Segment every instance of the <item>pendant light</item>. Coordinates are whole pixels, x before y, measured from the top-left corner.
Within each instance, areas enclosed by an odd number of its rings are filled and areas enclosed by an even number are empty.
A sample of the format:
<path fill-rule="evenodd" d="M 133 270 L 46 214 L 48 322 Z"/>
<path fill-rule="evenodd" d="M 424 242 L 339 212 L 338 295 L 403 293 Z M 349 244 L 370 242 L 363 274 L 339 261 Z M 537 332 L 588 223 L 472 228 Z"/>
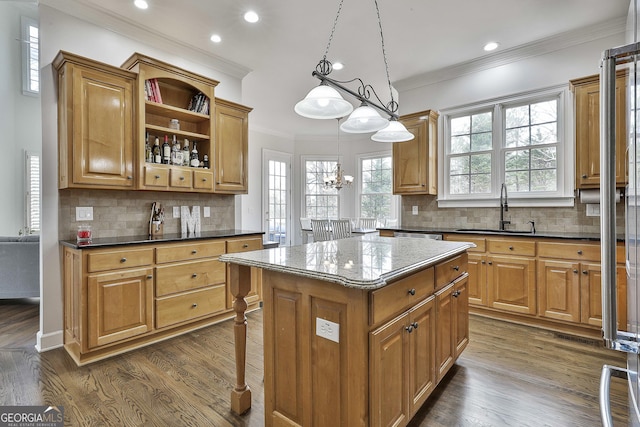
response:
<path fill-rule="evenodd" d="M 390 120 L 388 126 L 379 131 L 372 136 L 371 139 L 376 142 L 402 142 L 412 140 L 415 136 L 410 132 L 406 128 L 402 123 L 396 120 Z"/>
<path fill-rule="evenodd" d="M 328 119 L 341 118 L 351 113 L 354 110 L 352 104 L 344 99 L 337 90 L 323 83 L 312 89 L 303 100 L 299 101 L 294 107 L 294 111 L 301 116 L 314 119 Z"/>
<path fill-rule="evenodd" d="M 387 126 L 389 122 L 389 120 L 380 116 L 380 114 L 373 108 L 364 103 L 354 111 L 349 117 L 340 127 L 341 130 L 348 133 L 366 133 L 379 131 Z"/>

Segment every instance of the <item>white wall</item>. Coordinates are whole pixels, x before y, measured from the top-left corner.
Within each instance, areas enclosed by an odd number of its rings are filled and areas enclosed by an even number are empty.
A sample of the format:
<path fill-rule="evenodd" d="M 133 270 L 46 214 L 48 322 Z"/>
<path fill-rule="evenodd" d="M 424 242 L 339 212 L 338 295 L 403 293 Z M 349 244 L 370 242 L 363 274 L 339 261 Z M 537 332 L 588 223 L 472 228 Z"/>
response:
<path fill-rule="evenodd" d="M 0 115 L 0 129 L 2 130 L 0 146 L 2 153 L 0 157 L 0 192 L 4 206 L 0 210 L 0 236 L 17 236 L 19 231 L 25 225 L 25 150 L 39 152 L 41 147 L 41 127 L 40 100 L 38 96 L 22 95 L 21 57 L 22 53 L 21 32 L 21 16 L 25 16 L 38 20 L 38 12 L 36 4 L 9 1 L 0 3 L 0 77 L 0 97 L 4 106 Z"/>
<path fill-rule="evenodd" d="M 192 52 L 182 46 L 173 45 L 166 40 L 153 40 L 133 27 L 119 26 L 116 32 L 66 14 L 42 3 L 58 4 L 58 2 L 41 2 L 40 6 L 42 89 L 42 145 L 43 161 L 42 170 L 43 218 L 41 242 L 42 260 L 42 270 L 40 329 L 37 339 L 37 348 L 44 350 L 62 345 L 63 313 L 63 292 L 61 278 L 61 252 L 59 248 L 58 215 L 59 202 L 57 184 L 57 93 L 55 72 L 50 65 L 60 49 L 113 65 L 118 66 L 134 52 L 139 52 L 220 81 L 215 95 L 236 102 L 241 102 L 241 80 L 217 70 L 215 60 L 209 59 L 207 63 L 200 53 Z"/>

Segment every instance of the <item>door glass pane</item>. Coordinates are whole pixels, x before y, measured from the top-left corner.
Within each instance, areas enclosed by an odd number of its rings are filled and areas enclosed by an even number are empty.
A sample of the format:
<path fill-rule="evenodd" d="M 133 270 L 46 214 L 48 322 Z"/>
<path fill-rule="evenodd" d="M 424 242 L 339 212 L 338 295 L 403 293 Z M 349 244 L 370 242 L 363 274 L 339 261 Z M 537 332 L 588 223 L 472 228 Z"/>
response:
<path fill-rule="evenodd" d="M 273 241 L 277 241 L 281 245 L 285 245 L 287 241 L 287 195 L 288 189 L 286 188 L 287 176 L 286 177 L 287 170 L 285 162 L 269 160 L 269 180 L 268 178 L 269 187 L 267 192 L 269 199 L 267 203 L 269 210 L 267 222 L 267 232 L 268 240 Z"/>

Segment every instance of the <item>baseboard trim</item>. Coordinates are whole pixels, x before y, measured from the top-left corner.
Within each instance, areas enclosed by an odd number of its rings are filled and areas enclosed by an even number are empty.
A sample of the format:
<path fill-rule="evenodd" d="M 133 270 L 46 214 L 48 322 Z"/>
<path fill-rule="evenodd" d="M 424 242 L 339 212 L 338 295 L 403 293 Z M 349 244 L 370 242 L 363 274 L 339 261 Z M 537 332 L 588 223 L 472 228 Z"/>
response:
<path fill-rule="evenodd" d="M 63 347 L 63 331 L 62 330 L 53 332 L 44 334 L 40 331 L 37 332 L 36 339 L 36 343 L 35 347 L 37 351 L 41 353 L 58 348 Z"/>

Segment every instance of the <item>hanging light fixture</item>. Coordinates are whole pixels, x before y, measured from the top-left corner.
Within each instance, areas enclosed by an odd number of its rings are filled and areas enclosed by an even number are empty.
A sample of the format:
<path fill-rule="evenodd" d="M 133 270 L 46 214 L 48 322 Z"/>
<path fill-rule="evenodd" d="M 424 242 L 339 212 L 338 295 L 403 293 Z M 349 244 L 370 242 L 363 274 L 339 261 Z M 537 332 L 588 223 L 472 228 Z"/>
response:
<path fill-rule="evenodd" d="M 415 137 L 398 120 L 398 104 L 394 98 L 390 80 L 378 3 L 374 0 L 379 25 L 382 51 L 391 100 L 385 106 L 372 86 L 363 82 L 359 77 L 348 81 L 338 81 L 328 77 L 333 68 L 327 57 L 344 0 L 340 0 L 338 10 L 324 55 L 317 65 L 312 75 L 320 80 L 320 85 L 310 91 L 306 97 L 295 105 L 294 109 L 296 113 L 304 117 L 319 119 L 341 118 L 351 113 L 350 117 L 342 124 L 341 128 L 344 132 L 353 133 L 360 133 L 377 132 L 371 139 L 378 142 L 397 142 L 410 140 Z M 360 106 L 354 111 L 352 105 L 341 96 L 338 90 L 360 102 Z M 358 81 L 357 93 L 343 85 Z M 374 101 L 371 95 L 376 96 Z M 379 112 L 383 113 L 382 117 Z"/>
<path fill-rule="evenodd" d="M 337 156 L 338 154 L 336 169 L 329 175 L 324 178 L 324 182 L 325 188 L 329 189 L 334 188 L 338 190 L 344 187 L 350 187 L 354 181 L 354 177 L 350 175 L 345 175 L 342 169 L 339 156 L 339 132 L 341 128 L 339 124 L 341 118 L 337 118 L 338 127 L 337 132 Z"/>

